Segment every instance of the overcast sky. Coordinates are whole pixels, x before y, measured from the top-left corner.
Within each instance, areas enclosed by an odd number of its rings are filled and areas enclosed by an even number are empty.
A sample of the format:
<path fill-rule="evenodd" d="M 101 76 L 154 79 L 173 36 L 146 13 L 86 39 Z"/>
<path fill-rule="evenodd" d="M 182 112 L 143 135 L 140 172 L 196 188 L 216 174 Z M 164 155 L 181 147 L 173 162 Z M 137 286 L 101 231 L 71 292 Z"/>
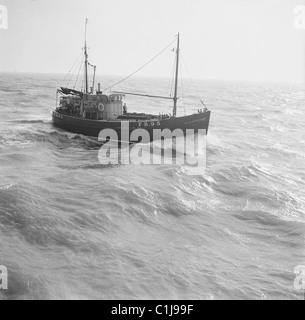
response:
<path fill-rule="evenodd" d="M 305 30 L 295 30 L 294 25 L 295 15 L 293 11 L 296 5 L 305 4 L 305 0 L 0 0 L 0 5 L 7 5 L 9 17 L 9 30 L 0 30 L 0 72 L 24 72 L 67 73 L 83 48 L 85 19 L 89 18 L 88 33 L 90 61 L 98 66 L 98 73 L 108 75 L 127 75 L 142 65 L 173 41 L 178 30 L 181 34 L 181 45 L 182 55 L 192 77 L 206 79 L 305 82 Z M 170 76 L 173 67 L 174 53 L 169 48 L 162 57 L 157 60 L 148 68 L 143 70 L 139 75 L 160 76 Z"/>

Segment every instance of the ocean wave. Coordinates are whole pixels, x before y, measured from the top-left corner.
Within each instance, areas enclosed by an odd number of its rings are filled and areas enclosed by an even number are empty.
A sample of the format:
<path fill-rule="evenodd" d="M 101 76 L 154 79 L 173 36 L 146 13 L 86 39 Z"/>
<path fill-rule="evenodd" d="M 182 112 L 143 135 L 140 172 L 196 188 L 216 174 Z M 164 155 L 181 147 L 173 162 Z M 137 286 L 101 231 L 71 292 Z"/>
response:
<path fill-rule="evenodd" d="M 48 282 L 44 276 L 34 275 L 31 273 L 25 273 L 22 267 L 15 264 L 9 263 L 7 264 L 9 272 L 9 285 L 7 290 L 1 290 L 0 300 L 45 300 L 52 298 L 48 289 Z"/>
<path fill-rule="evenodd" d="M 55 129 L 53 129 L 52 122 L 45 120 L 20 120 L 12 122 L 19 124 L 41 124 L 45 126 L 45 128 L 38 127 L 33 130 L 33 128 L 26 129 L 21 127 L 18 131 L 7 131 L 0 139 L 0 147 L 5 148 L 11 147 L 13 146 L 18 147 L 23 147 L 33 145 L 38 143 L 42 143 L 49 144 L 56 147 L 65 149 L 70 148 L 82 148 L 85 150 L 98 150 L 102 144 L 96 139 Z"/>
<path fill-rule="evenodd" d="M 305 157 L 305 152 L 304 154 L 303 150 L 291 149 L 291 148 L 280 143 L 276 143 L 271 146 L 261 148 L 264 150 L 269 154 L 272 152 L 272 153 L 284 155 L 286 156 L 285 159 L 287 159 L 287 157 L 292 157 L 296 159 L 304 159 Z"/>
<path fill-rule="evenodd" d="M 0 91 L 6 93 L 12 93 L 23 94 L 24 92 L 23 90 L 17 89 L 13 89 L 9 87 L 5 87 L 1 88 L 0 86 Z"/>
<path fill-rule="evenodd" d="M 52 122 L 52 120 L 50 119 L 40 120 L 42 119 L 25 119 L 23 120 L 12 120 L 8 121 L 11 123 L 24 124 L 51 124 Z"/>
<path fill-rule="evenodd" d="M 278 132 L 283 133 L 288 132 L 289 129 L 279 124 L 259 124 L 260 129 L 261 128 L 265 128 L 269 130 L 271 132 Z"/>
<path fill-rule="evenodd" d="M 255 165 L 250 165 L 246 166 L 236 166 L 230 167 L 220 170 L 214 174 L 214 178 L 219 185 L 221 185 L 221 182 L 238 181 L 251 180 L 255 180 L 259 178 L 259 174 L 263 172 L 261 168 L 259 166 Z"/>
<path fill-rule="evenodd" d="M 64 131 L 51 126 L 51 107 L 54 103 L 54 77 L 26 76 L 21 75 L 7 78 L 1 74 L 2 92 L 0 118 L 0 232 L 2 247 L 0 264 L 9 268 L 10 291 L 0 291 L 0 299 L 8 299 L 105 298 L 140 297 L 204 298 L 299 298 L 291 287 L 291 261 L 301 261 L 303 256 L 305 198 L 304 153 L 303 129 L 301 121 L 303 89 L 273 88 L 264 85 L 217 83 L 206 83 L 204 94 L 213 113 L 213 120 L 207 138 L 207 170 L 185 165 L 100 165 L 97 153 L 101 145 L 96 139 Z M 123 92 L 138 86 L 142 91 L 161 92 L 161 82 L 134 80 Z M 169 110 L 162 102 L 148 102 L 142 110 L 150 112 Z M 190 100 L 185 106 L 189 114 L 197 104 L 197 99 L 188 91 Z M 132 111 L 143 105 L 143 101 L 129 96 Z M 151 158 L 151 144 L 142 156 L 145 161 Z M 301 95 L 289 94 L 300 91 Z M 33 88 L 32 82 L 40 84 Z"/>

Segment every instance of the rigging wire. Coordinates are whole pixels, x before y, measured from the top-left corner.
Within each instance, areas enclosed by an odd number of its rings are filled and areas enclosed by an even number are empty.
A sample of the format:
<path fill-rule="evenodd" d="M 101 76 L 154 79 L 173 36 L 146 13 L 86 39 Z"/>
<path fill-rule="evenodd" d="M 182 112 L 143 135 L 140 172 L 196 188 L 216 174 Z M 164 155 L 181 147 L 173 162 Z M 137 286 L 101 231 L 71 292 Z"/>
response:
<path fill-rule="evenodd" d="M 66 75 L 64 79 L 63 80 L 61 85 L 64 85 L 62 84 L 66 81 L 72 70 L 74 70 L 75 67 L 79 60 L 83 54 L 82 51 L 78 56 L 76 60 L 73 65 L 69 71 Z M 70 78 L 69 83 L 71 80 Z"/>
<path fill-rule="evenodd" d="M 186 116 L 185 100 L 185 88 L 183 78 L 183 70 L 184 69 L 180 68 L 181 72 L 180 71 L 181 75 L 181 86 L 182 96 L 182 100 L 184 109 L 184 113 Z"/>
<path fill-rule="evenodd" d="M 168 88 L 167 90 L 169 97 L 172 97 L 173 88 L 174 78 L 175 69 L 176 61 L 174 60 L 168 83 Z M 164 101 L 162 112 L 162 114 L 164 113 L 164 109 L 167 103 L 168 102 Z"/>
<path fill-rule="evenodd" d="M 201 101 L 202 97 L 199 93 L 198 89 L 197 88 L 194 83 L 193 79 L 191 77 L 189 72 L 185 61 L 182 53 L 181 52 L 181 56 L 186 70 L 189 78 L 191 82 L 192 86 L 193 86 L 200 101 Z"/>
<path fill-rule="evenodd" d="M 164 49 L 154 57 L 141 67 L 131 74 L 118 82 L 102 90 L 104 90 L 105 91 L 109 89 L 111 89 L 115 86 L 125 81 L 137 73 L 144 68 L 153 61 L 157 58 L 164 52 L 175 42 L 176 42 L 176 39 L 175 39 Z"/>
<path fill-rule="evenodd" d="M 79 68 L 78 65 L 75 65 L 75 66 L 71 74 L 69 79 L 67 81 L 67 85 L 65 86 L 69 87 L 71 82 L 73 82 L 77 74 Z M 80 65 L 84 64 L 83 63 L 83 55 L 81 60 L 77 60 L 80 61 Z"/>
<path fill-rule="evenodd" d="M 78 81 L 81 70 L 82 67 L 84 62 L 84 58 L 83 58 L 81 63 L 80 66 L 78 74 L 75 82 L 73 90 L 74 88 L 75 90 Z"/>
<path fill-rule="evenodd" d="M 174 85 L 175 77 L 175 73 L 176 65 L 177 57 L 176 55 L 173 63 L 172 72 L 170 80 L 171 81 L 170 86 L 170 97 L 172 97 Z"/>

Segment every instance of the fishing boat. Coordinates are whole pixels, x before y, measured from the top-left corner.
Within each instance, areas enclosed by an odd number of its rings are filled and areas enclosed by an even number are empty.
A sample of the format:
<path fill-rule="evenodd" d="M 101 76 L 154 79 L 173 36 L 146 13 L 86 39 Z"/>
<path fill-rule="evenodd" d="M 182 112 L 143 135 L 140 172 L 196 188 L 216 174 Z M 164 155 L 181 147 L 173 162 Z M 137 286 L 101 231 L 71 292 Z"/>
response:
<path fill-rule="evenodd" d="M 175 78 L 174 97 L 162 96 L 132 92 L 113 91 L 106 95 L 101 89 L 100 82 L 95 90 L 95 79 L 96 67 L 90 64 L 88 60 L 87 33 L 87 26 L 88 20 L 86 20 L 84 54 L 84 86 L 83 90 L 75 90 L 75 88 L 61 87 L 57 91 L 56 107 L 52 115 L 54 126 L 67 131 L 93 137 L 99 137 L 100 132 L 105 129 L 111 129 L 115 131 L 120 141 L 129 140 L 133 131 L 140 128 L 145 129 L 148 133 L 151 141 L 155 140 L 154 130 L 158 129 L 162 130 L 169 129 L 171 132 L 179 128 L 184 135 L 192 129 L 197 134 L 200 129 L 208 133 L 211 112 L 204 105 L 204 109 L 198 109 L 198 113 L 177 117 L 178 99 L 179 101 L 178 92 L 179 61 L 180 49 L 180 34 L 177 35 L 177 39 L 175 71 Z M 160 114 L 134 113 L 129 113 L 124 100 L 126 95 L 132 95 L 150 98 L 173 100 L 173 109 L 172 114 Z M 90 65 L 94 70 L 93 83 L 89 91 L 88 69 Z M 122 135 L 122 125 L 128 126 L 128 137 Z"/>

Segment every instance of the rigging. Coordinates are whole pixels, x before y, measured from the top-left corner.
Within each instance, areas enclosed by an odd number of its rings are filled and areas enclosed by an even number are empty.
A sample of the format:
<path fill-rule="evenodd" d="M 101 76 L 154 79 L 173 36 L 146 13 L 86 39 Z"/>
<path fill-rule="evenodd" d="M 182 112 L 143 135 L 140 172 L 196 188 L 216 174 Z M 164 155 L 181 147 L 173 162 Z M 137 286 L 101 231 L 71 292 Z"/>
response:
<path fill-rule="evenodd" d="M 103 89 L 105 91 L 111 89 L 115 86 L 116 86 L 121 83 L 125 81 L 137 73 L 148 65 L 157 58 L 171 46 L 176 40 L 173 40 L 168 46 L 151 59 L 141 67 L 135 71 L 134 72 L 123 79 L 112 85 L 108 87 Z"/>

